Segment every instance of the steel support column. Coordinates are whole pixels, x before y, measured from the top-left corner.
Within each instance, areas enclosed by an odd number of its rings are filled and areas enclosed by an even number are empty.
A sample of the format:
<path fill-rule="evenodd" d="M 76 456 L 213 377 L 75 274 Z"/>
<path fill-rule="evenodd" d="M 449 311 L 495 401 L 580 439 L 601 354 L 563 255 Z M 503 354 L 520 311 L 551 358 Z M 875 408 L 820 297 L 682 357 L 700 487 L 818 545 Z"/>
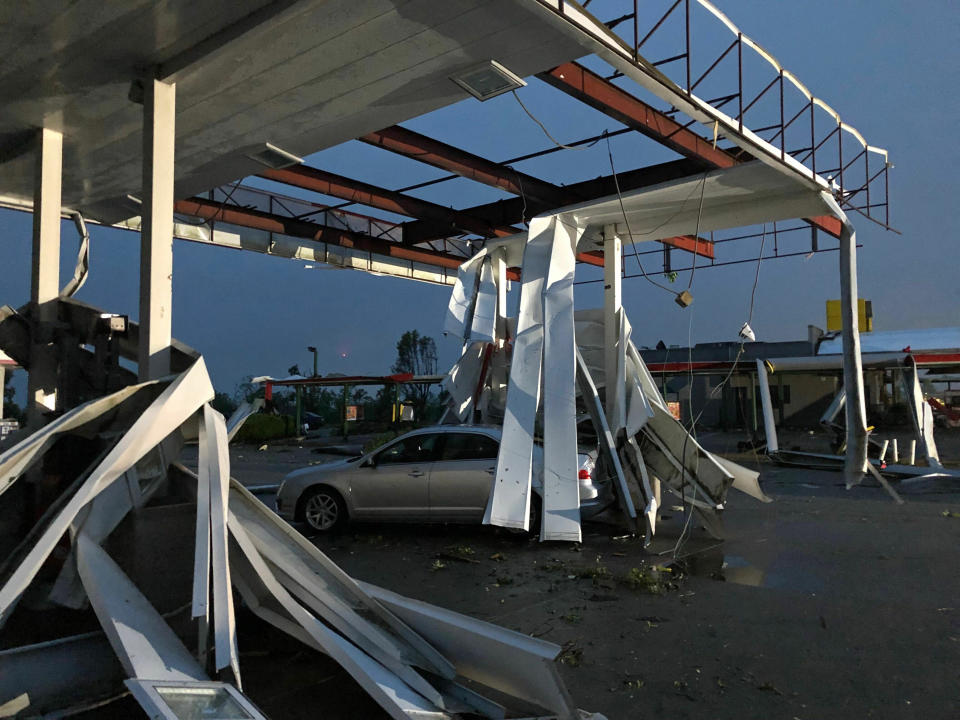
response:
<path fill-rule="evenodd" d="M 37 307 L 37 325 L 31 350 L 28 385 L 28 420 L 31 424 L 41 421 L 43 413 L 56 410 L 57 365 L 52 333 L 57 311 L 56 302 L 59 292 L 61 198 L 63 137 L 59 131 L 44 128 L 39 130 L 36 137 L 31 278 L 31 300 Z"/>
<path fill-rule="evenodd" d="M 172 335 L 172 293 L 175 123 L 175 108 L 176 86 L 152 78 L 145 81 L 143 125 L 143 184 L 140 266 L 140 317 L 139 376 L 141 380 L 155 379 L 170 373 L 170 346 Z"/>
<path fill-rule="evenodd" d="M 620 357 L 625 350 L 621 345 L 620 318 L 622 306 L 622 243 L 613 226 L 606 226 L 604 230 L 604 317 L 605 373 L 605 408 L 608 424 L 614 434 L 614 439 L 619 443 L 619 433 L 625 424 L 625 409 L 620 401 L 624 391 L 624 382 L 621 382 L 620 374 L 625 368 L 625 364 Z"/>

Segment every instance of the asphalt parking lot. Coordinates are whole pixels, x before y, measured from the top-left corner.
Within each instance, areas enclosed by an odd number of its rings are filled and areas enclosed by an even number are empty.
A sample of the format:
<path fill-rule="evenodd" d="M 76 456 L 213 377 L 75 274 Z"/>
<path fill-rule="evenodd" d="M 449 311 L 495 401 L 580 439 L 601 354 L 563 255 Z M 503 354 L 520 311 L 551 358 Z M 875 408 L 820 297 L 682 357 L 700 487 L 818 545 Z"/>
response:
<path fill-rule="evenodd" d="M 904 496 L 908 502 L 898 507 L 878 488 L 843 489 L 838 474 L 775 467 L 761 464 L 764 488 L 776 501 L 767 505 L 733 492 L 725 516 L 729 538 L 721 544 L 711 539 L 668 500 L 655 542 L 647 549 L 612 522 L 587 522 L 582 545 L 544 544 L 492 527 L 356 525 L 335 536 L 311 536 L 316 545 L 354 577 L 548 640 L 562 647 L 561 673 L 579 706 L 615 718 L 665 717 L 676 718 L 960 718 L 960 586 L 956 555 L 960 544 L 960 492 L 943 486 Z M 241 625 L 241 662 L 272 671 L 248 672 L 247 690 L 268 714 L 278 717 L 375 718 L 383 715 L 336 666 L 308 651 L 277 644 L 268 631 L 250 634 L 246 649 Z M 303 448 L 258 449 L 233 447 L 233 475 L 249 486 L 265 484 L 296 467 L 328 459 Z"/>

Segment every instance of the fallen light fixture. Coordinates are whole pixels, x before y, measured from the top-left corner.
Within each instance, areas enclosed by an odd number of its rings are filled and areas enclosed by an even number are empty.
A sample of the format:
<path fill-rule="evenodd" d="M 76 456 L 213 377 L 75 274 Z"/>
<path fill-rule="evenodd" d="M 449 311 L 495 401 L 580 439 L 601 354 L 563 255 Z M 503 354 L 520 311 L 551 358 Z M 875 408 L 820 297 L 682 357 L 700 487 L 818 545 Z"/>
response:
<path fill-rule="evenodd" d="M 493 59 L 460 71 L 450 76 L 450 79 L 479 100 L 483 101 L 507 92 L 528 85 L 523 79 Z"/>
<path fill-rule="evenodd" d="M 683 290 L 682 292 L 678 293 L 675 298 L 675 301 L 680 307 L 685 308 L 691 305 L 693 301 L 693 297 L 691 293 L 687 290 Z"/>
<path fill-rule="evenodd" d="M 264 143 L 262 148 L 245 152 L 245 156 L 271 169 L 281 169 L 303 163 L 303 159 L 289 152 L 275 146 L 270 143 Z"/>

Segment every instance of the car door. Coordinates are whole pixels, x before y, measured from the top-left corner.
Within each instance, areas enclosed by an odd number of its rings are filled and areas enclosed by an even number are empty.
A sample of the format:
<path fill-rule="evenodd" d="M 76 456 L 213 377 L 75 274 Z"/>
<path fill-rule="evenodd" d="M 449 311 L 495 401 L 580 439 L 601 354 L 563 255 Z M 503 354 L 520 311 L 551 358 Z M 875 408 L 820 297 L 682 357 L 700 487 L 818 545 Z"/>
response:
<path fill-rule="evenodd" d="M 427 519 L 429 512 L 429 475 L 439 434 L 421 433 L 400 438 L 373 455 L 373 464 L 360 467 L 351 483 L 351 492 L 354 516 L 362 519 L 405 520 Z"/>
<path fill-rule="evenodd" d="M 432 521 L 471 522 L 481 522 L 491 490 L 496 468 L 499 443 L 495 438 L 480 432 L 452 432 L 445 434 L 430 473 L 429 491 L 430 499 L 430 516 Z"/>

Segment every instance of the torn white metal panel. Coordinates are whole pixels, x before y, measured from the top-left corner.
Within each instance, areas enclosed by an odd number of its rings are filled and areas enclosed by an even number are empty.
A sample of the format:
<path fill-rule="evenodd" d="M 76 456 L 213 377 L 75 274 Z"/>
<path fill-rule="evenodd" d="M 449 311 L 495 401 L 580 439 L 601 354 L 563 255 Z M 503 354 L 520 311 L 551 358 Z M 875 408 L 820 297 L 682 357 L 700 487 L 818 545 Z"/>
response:
<path fill-rule="evenodd" d="M 231 481 L 230 514 L 243 523 L 248 535 L 254 537 L 254 542 L 274 548 L 276 553 L 289 554 L 305 564 L 316 577 L 315 582 L 321 582 L 344 603 L 369 621 L 389 630 L 392 635 L 401 639 L 411 651 L 418 654 L 417 664 L 441 676 L 452 677 L 453 671 L 451 664 L 421 637 L 395 616 L 369 597 L 354 580 L 311 543 L 266 507 L 236 481 Z"/>
<path fill-rule="evenodd" d="M 460 358 L 448 372 L 443 381 L 443 386 L 450 396 L 449 401 L 451 409 L 461 422 L 468 420 L 473 406 L 474 395 L 483 365 L 483 358 L 487 347 L 486 343 L 478 342 L 467 345 Z"/>
<path fill-rule="evenodd" d="M 475 342 L 479 341 L 494 342 L 497 338 L 496 332 L 497 310 L 497 290 L 490 256 L 485 256 L 482 261 L 476 295 L 469 340 Z"/>
<path fill-rule="evenodd" d="M 549 330 L 543 337 L 543 417 L 544 437 L 543 518 L 540 537 L 544 540 L 561 540 L 579 542 L 581 538 L 577 446 L 575 389 L 576 377 L 576 351 L 574 335 L 573 282 L 576 262 L 574 250 L 579 238 L 578 230 L 558 219 L 553 224 L 553 235 L 543 297 L 543 323 Z"/>
<path fill-rule="evenodd" d="M 307 608 L 353 644 L 399 678 L 413 690 L 438 707 L 445 708 L 444 696 L 415 670 L 403 656 L 405 652 L 389 636 L 363 620 L 335 600 L 330 602 L 328 592 L 322 588 L 310 587 L 309 577 L 293 568 L 296 578 L 287 573 L 284 569 L 268 560 L 267 564 L 280 584 Z M 262 545 L 255 543 L 266 560 L 266 548 Z M 344 617 L 350 618 L 347 622 Z"/>
<path fill-rule="evenodd" d="M 71 410 L 27 437 L 0 455 L 0 495 L 41 455 L 52 445 L 58 435 L 74 430 L 92 421 L 123 402 L 145 388 L 156 384 L 154 381 L 137 385 L 129 386 L 110 395 L 90 401 Z"/>
<path fill-rule="evenodd" d="M 289 594 L 273 574 L 240 523 L 231 512 L 230 530 L 237 544 L 267 590 L 326 653 L 343 667 L 394 720 L 408 720 L 412 717 L 449 718 L 449 716 L 413 690 L 395 675 L 351 643 L 319 621 Z"/>
<path fill-rule="evenodd" d="M 758 383 L 759 387 L 766 440 L 767 454 L 776 454 L 779 450 L 777 434 L 770 391 L 768 374 L 765 361 L 757 358 L 756 362 Z"/>
<path fill-rule="evenodd" d="M 198 454 L 195 545 L 191 617 L 203 619 L 205 623 L 209 618 L 211 546 L 210 502 L 211 503 L 209 462 L 210 444 L 205 421 L 198 422 Z"/>
<path fill-rule="evenodd" d="M 5 623 L 15 604 L 52 550 L 82 508 L 105 488 L 119 478 L 145 454 L 186 421 L 200 407 L 213 398 L 214 392 L 201 357 L 188 371 L 178 376 L 140 416 L 100 464 L 95 468 L 63 509 L 51 522 L 0 591 L 0 626 Z"/>
<path fill-rule="evenodd" d="M 457 338 L 467 338 L 476 299 L 476 294 L 481 266 L 486 254 L 482 251 L 460 265 L 448 305 L 448 310 L 444 325 L 444 333 Z"/>
<path fill-rule="evenodd" d="M 235 621 L 228 555 L 227 514 L 229 483 L 229 455 L 227 433 L 223 416 L 206 403 L 203 407 L 203 422 L 209 448 L 206 457 L 208 464 L 206 471 L 208 477 L 211 541 L 211 568 L 214 614 L 215 668 L 219 670 L 227 667 L 231 667 L 239 687 L 240 678 Z M 202 474 L 204 469 L 198 468 Z"/>
<path fill-rule="evenodd" d="M 908 357 L 901 372 L 902 385 L 906 396 L 909 400 L 911 419 L 919 445 L 928 465 L 935 468 L 942 468 L 934 436 L 934 427 L 932 409 L 929 404 L 925 401 L 918 374 L 916 363 L 912 357 Z"/>
<path fill-rule="evenodd" d="M 444 659 L 437 663 L 431 662 L 385 624 L 377 625 L 361 616 L 362 607 L 346 598 L 343 590 L 317 572 L 311 556 L 299 550 L 298 546 L 271 532 L 269 527 L 258 521 L 257 514 L 251 512 L 243 497 L 235 494 L 231 505 L 236 517 L 244 517 L 244 529 L 253 545 L 263 558 L 278 581 L 304 605 L 330 626 L 399 677 L 413 689 L 435 704 L 443 704 L 442 696 L 409 666 L 414 665 L 434 673 L 444 675 L 452 679 L 454 673 L 452 665 Z M 367 598 L 368 606 L 377 604 L 371 599 Z M 431 648 L 431 655 L 438 656 Z"/>
<path fill-rule="evenodd" d="M 642 435 L 653 442 L 652 446 L 645 449 L 644 457 L 650 470 L 677 492 L 689 481 L 703 495 L 700 499 L 708 502 L 703 506 L 708 507 L 722 504 L 727 490 L 732 483 L 733 477 L 721 465 L 715 456 L 705 450 L 683 427 L 671 414 L 658 408 L 654 408 L 654 416 L 643 430 Z M 656 451 L 660 451 L 670 465 L 666 465 L 658 460 Z"/>
<path fill-rule="evenodd" d="M 235 436 L 249 417 L 257 412 L 263 407 L 265 402 L 263 398 L 256 398 L 251 401 L 246 401 L 239 405 L 227 421 L 227 435 L 228 441 L 232 441 Z"/>
<path fill-rule="evenodd" d="M 610 429 L 593 380 L 579 350 L 577 350 L 577 376 L 581 394 L 598 436 L 602 451 L 613 467 L 615 478 L 619 489 L 618 498 L 626 515 L 631 518 L 636 518 L 636 512 L 631 491 L 628 485 L 621 462 L 616 450 L 616 444 Z"/>
<path fill-rule="evenodd" d="M 733 478 L 732 487 L 762 502 L 768 503 L 774 500 L 766 495 L 762 490 L 759 483 L 759 472 L 754 471 L 747 468 L 719 455 L 713 455 L 716 460 Z"/>
<path fill-rule="evenodd" d="M 834 397 L 830 404 L 820 418 L 820 423 L 826 425 L 833 425 L 838 415 L 845 405 L 846 395 L 844 388 L 842 386 Z"/>
<path fill-rule="evenodd" d="M 94 610 L 111 644 L 129 676 L 165 680 L 207 680 L 206 673 L 179 640 L 169 626 L 101 547 L 81 533 L 76 540 L 78 570 Z"/>
<path fill-rule="evenodd" d="M 558 675 L 555 660 L 561 649 L 553 644 L 420 601 L 411 599 L 367 583 L 361 583 L 361 587 L 421 634 L 435 647 L 453 662 L 459 675 L 509 695 L 536 703 L 554 713 L 563 720 L 579 719 L 580 715 Z"/>
<path fill-rule="evenodd" d="M 530 492 L 532 475 L 533 435 L 540 396 L 544 328 L 543 317 L 543 297 L 557 219 L 554 215 L 548 218 L 538 217 L 530 222 L 529 241 L 524 249 L 522 282 L 517 330 L 514 342 L 506 407 L 495 481 L 485 512 L 484 523 L 527 530 L 529 526 Z"/>
<path fill-rule="evenodd" d="M 496 330 L 497 338 L 505 342 L 509 335 L 507 316 L 507 295 L 508 287 L 506 253 L 505 249 L 497 249 L 491 253 L 497 293 L 497 309 Z"/>

